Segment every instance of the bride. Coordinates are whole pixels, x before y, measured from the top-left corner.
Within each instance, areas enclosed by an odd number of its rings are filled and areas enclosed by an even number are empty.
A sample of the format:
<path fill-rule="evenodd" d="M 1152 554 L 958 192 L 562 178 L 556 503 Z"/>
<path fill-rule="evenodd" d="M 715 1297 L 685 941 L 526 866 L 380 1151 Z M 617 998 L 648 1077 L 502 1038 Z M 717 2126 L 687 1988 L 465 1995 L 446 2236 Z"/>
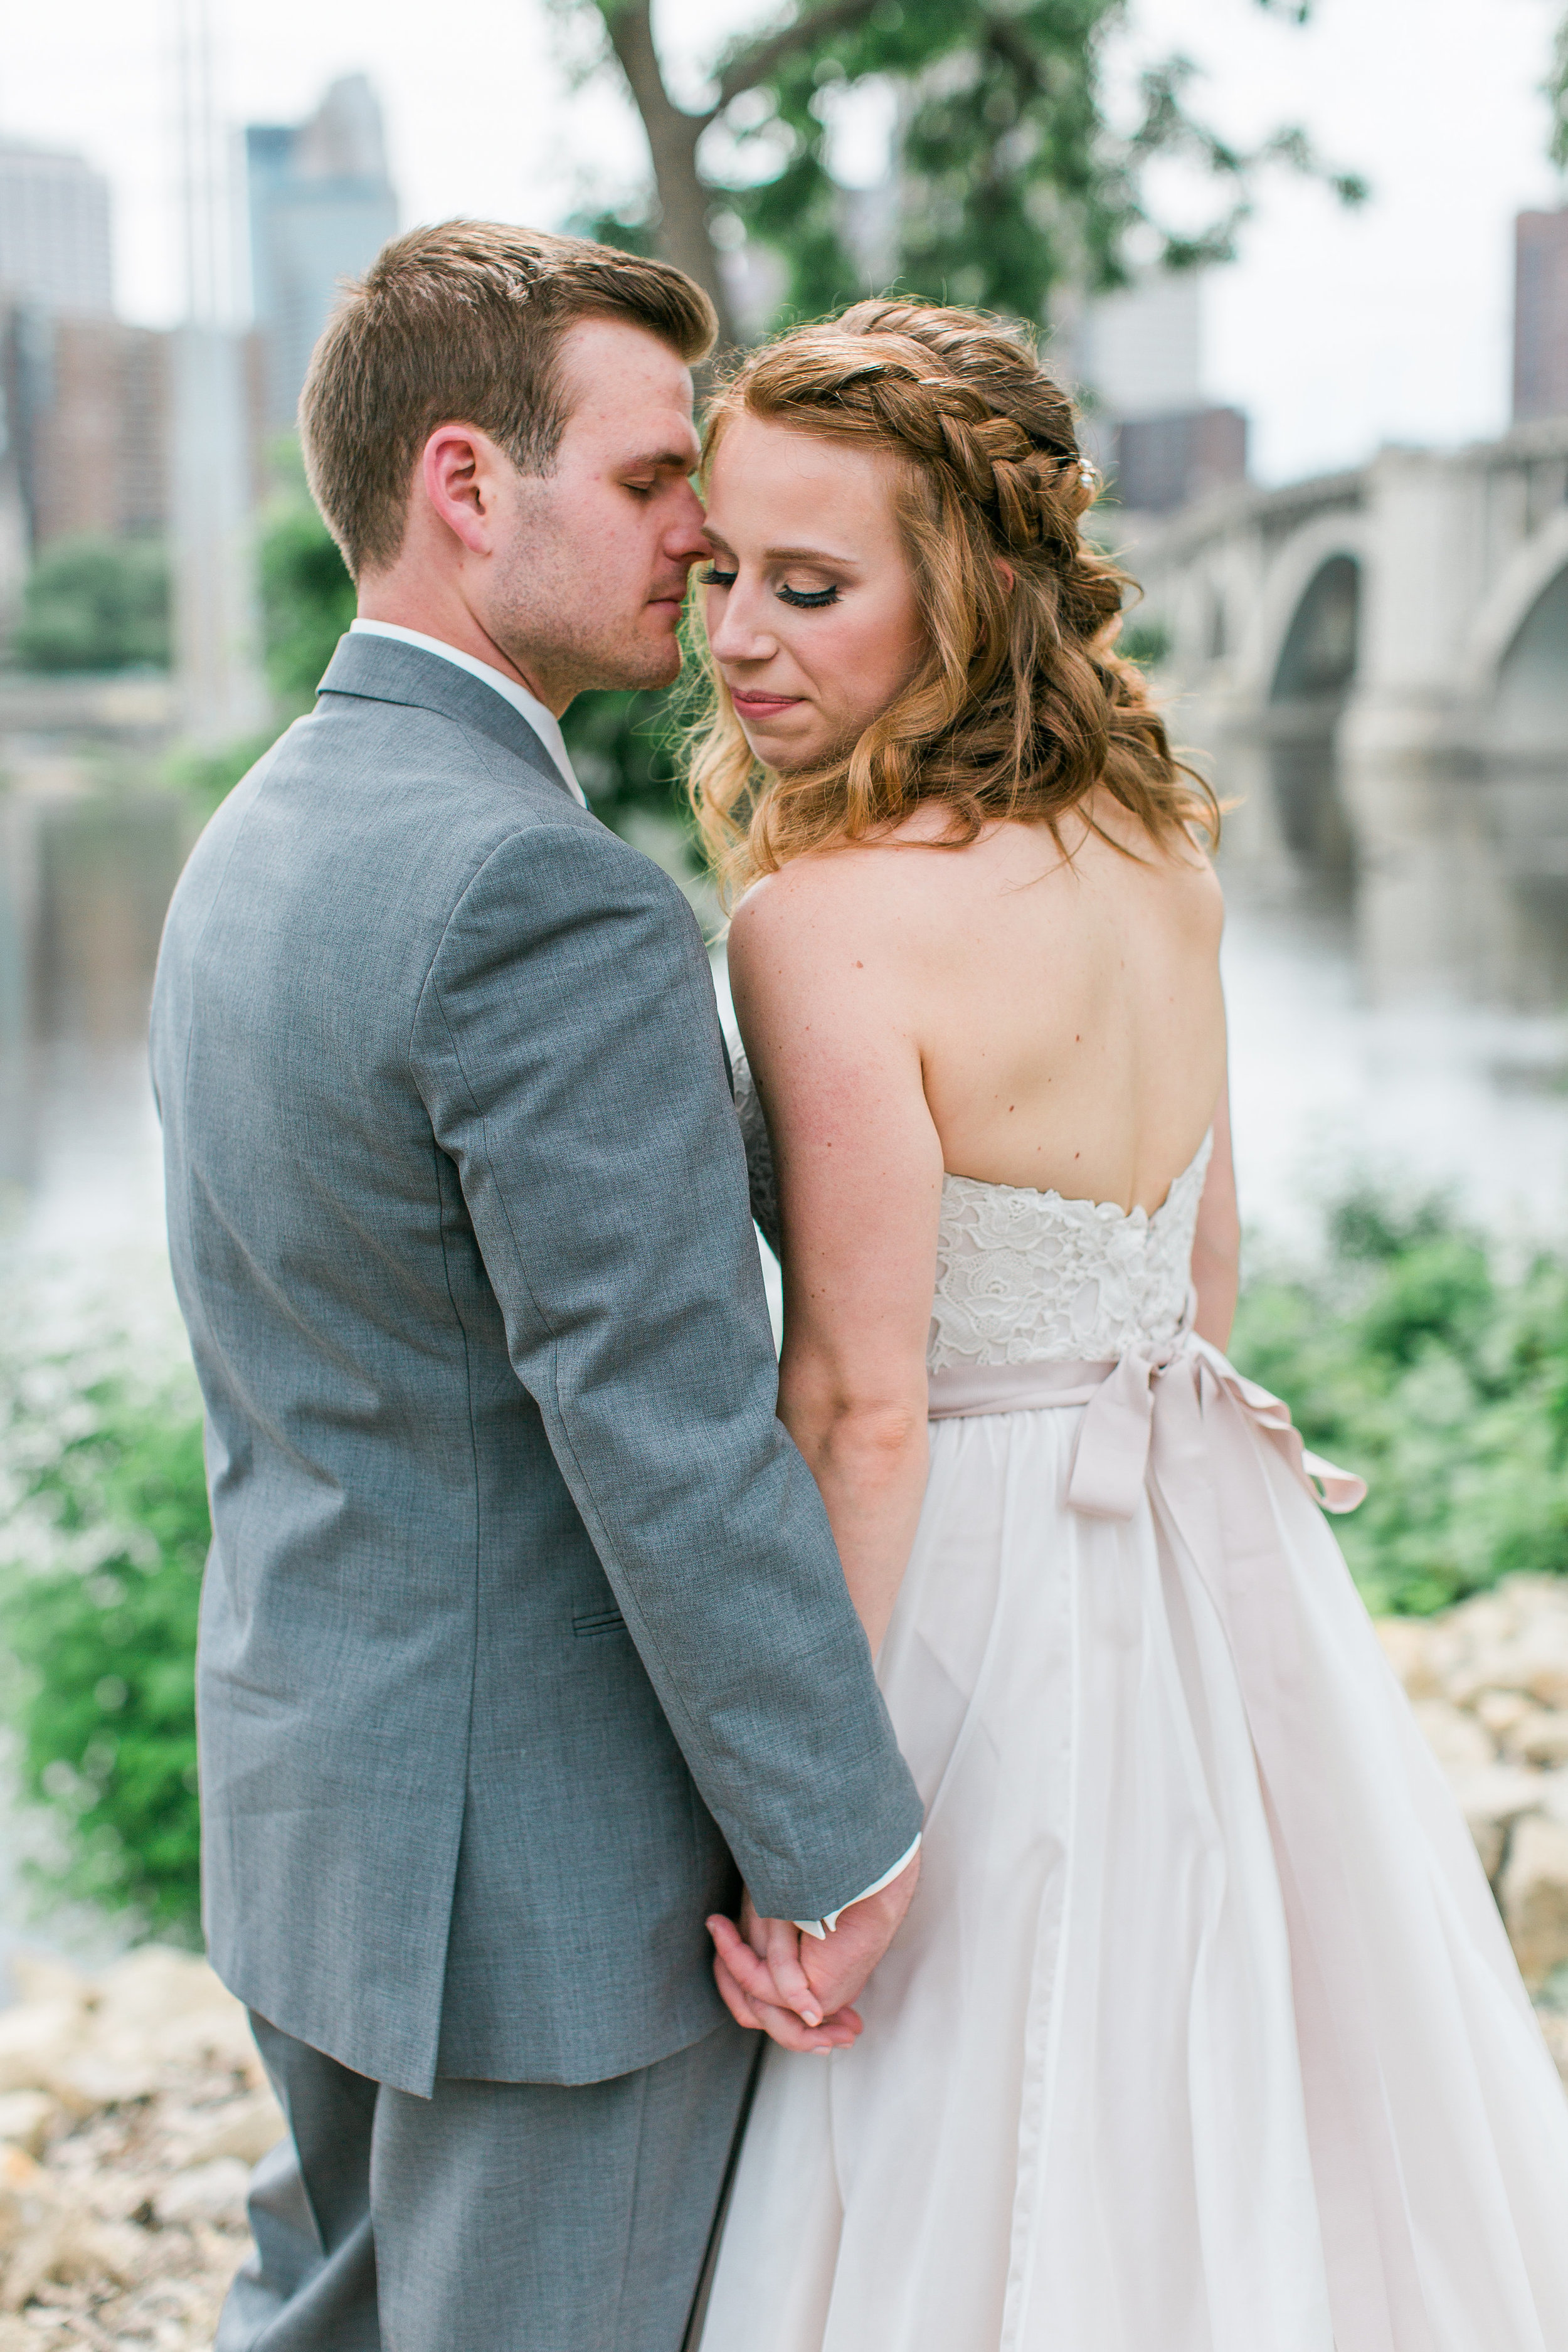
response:
<path fill-rule="evenodd" d="M 707 614 L 719 709 L 694 765 L 700 822 L 739 898 L 730 944 L 735 1003 L 775 1159 L 786 1306 L 779 1410 L 816 1475 L 926 1816 L 922 1876 L 900 1937 L 854 2011 L 805 2033 L 812 1952 L 786 1922 L 713 1923 L 721 1990 L 737 2017 L 774 2032 L 742 2147 L 701 2340 L 708 2352 L 1553 2352 L 1568 2345 L 1568 2111 L 1465 1829 L 1410 1717 L 1320 1512 L 1358 1500 L 1357 1483 L 1303 1454 L 1284 1409 L 1226 1361 L 1237 1268 L 1211 795 L 1174 761 L 1136 673 L 1111 651 L 1126 580 L 1081 530 L 1092 493 L 1067 402 L 1022 342 L 969 313 L 881 301 L 786 336 L 744 362 L 710 424 Z"/>

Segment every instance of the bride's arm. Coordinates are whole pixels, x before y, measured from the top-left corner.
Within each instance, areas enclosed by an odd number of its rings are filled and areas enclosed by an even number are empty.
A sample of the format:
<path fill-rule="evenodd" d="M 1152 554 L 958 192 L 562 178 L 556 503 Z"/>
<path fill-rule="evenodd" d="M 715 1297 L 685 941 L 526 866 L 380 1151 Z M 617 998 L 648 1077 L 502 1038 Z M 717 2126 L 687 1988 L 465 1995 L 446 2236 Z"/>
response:
<path fill-rule="evenodd" d="M 827 1508 L 851 1595 L 874 1651 L 884 1634 L 915 1535 L 927 1473 L 927 1350 L 942 1173 L 941 1145 L 928 1108 L 896 935 L 878 922 L 871 878 L 854 852 L 795 864 L 752 891 L 735 914 L 729 961 L 736 1013 L 771 1132 L 777 1168 L 784 1255 L 785 1315 L 779 1412 L 816 1479 Z"/>
<path fill-rule="evenodd" d="M 1240 1233 L 1230 1129 L 1228 1083 L 1222 1088 L 1214 1120 L 1214 1143 L 1210 1164 L 1200 1204 L 1193 1251 L 1192 1272 L 1197 1304 L 1195 1327 L 1200 1336 L 1223 1349 L 1228 1346 L 1238 1296 Z"/>

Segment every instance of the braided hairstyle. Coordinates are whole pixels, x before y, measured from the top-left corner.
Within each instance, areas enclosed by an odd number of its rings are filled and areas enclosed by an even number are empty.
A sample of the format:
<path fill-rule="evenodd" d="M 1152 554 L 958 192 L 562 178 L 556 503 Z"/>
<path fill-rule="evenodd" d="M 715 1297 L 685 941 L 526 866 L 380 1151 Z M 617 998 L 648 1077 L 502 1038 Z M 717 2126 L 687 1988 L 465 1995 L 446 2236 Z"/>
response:
<path fill-rule="evenodd" d="M 731 419 L 743 413 L 900 459 L 897 511 L 928 636 L 929 655 L 910 683 L 854 743 L 816 768 L 777 774 L 756 762 L 712 663 L 713 711 L 694 740 L 689 789 L 700 828 L 721 882 L 732 889 L 807 851 L 886 834 L 921 803 L 941 802 L 951 814 L 943 845 L 965 845 L 988 824 L 1007 819 L 1057 826 L 1096 786 L 1103 785 L 1158 844 L 1218 834 L 1218 808 L 1209 786 L 1175 759 L 1139 669 L 1110 650 L 1130 580 L 1080 530 L 1099 485 L 1079 453 L 1071 405 L 1020 333 L 969 310 L 884 299 L 859 302 L 833 320 L 790 331 L 745 358 L 715 397 L 705 429 L 705 472 Z"/>

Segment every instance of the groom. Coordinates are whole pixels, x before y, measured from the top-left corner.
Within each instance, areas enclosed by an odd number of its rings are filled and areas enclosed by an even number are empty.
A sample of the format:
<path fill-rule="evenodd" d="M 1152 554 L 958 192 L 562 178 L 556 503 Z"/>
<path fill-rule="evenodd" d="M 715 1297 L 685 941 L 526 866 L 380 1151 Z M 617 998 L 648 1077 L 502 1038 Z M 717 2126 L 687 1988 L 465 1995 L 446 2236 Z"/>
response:
<path fill-rule="evenodd" d="M 708 967 L 681 893 L 586 812 L 557 724 L 580 689 L 669 682 L 687 572 L 704 554 L 689 368 L 713 336 L 707 299 L 675 270 L 585 243 L 457 223 L 395 242 L 335 315 L 316 352 L 301 410 L 311 486 L 359 585 L 360 617 L 331 659 L 317 705 L 235 790 L 197 845 L 170 908 L 152 1024 L 174 1270 L 205 1399 L 214 1527 L 198 1666 L 207 1934 L 215 1967 L 245 2002 L 290 2128 L 253 2189 L 257 2253 L 233 2288 L 216 2343 L 232 2352 L 679 2352 L 755 2047 L 717 1998 L 703 1918 L 749 1893 L 770 1918 L 844 1925 L 805 1949 L 823 2015 L 853 1998 L 909 1901 L 920 1819 L 812 1481 L 774 1416 L 776 1379 Z M 773 2014 L 798 2047 L 836 2037 Z"/>

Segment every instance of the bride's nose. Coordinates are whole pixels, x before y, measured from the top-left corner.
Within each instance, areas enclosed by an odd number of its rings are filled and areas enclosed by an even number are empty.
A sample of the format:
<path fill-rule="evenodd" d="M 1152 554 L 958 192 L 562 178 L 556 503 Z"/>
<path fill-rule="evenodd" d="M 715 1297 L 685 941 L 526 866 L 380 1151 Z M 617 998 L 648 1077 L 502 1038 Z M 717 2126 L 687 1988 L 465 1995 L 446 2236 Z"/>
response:
<path fill-rule="evenodd" d="M 710 600 L 710 643 L 715 657 L 721 661 L 754 662 L 770 658 L 778 649 L 777 638 L 766 625 L 768 617 L 757 596 L 737 583 L 721 597 Z"/>

